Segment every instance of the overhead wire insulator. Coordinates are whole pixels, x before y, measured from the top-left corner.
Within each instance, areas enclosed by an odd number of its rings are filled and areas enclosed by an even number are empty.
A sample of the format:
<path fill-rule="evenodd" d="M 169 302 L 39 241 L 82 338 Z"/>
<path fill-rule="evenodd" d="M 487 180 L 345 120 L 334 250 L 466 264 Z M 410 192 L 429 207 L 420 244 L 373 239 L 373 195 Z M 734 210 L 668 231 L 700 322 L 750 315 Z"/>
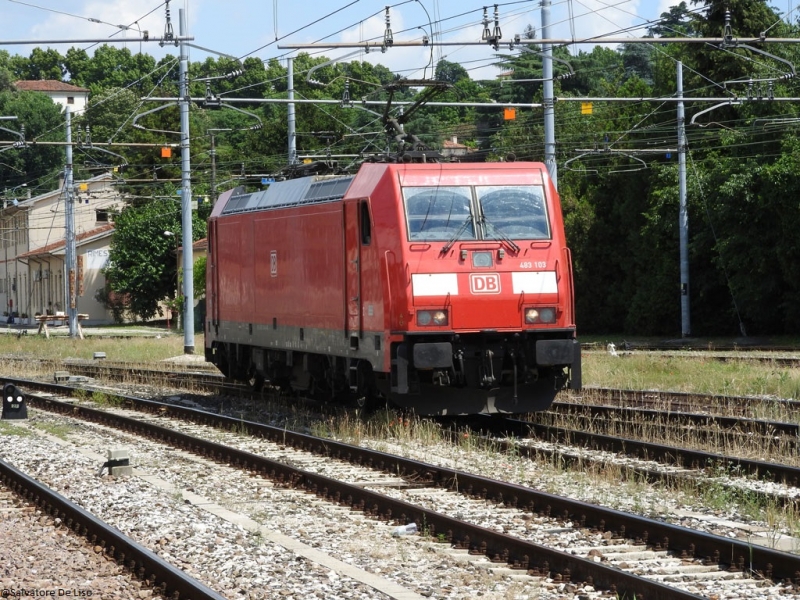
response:
<path fill-rule="evenodd" d="M 390 7 L 386 6 L 385 10 L 385 14 L 386 28 L 384 33 L 383 44 L 384 47 L 391 47 L 393 44 L 393 35 L 391 27 L 390 18 Z"/>
<path fill-rule="evenodd" d="M 25 125 L 21 123 L 19 134 L 18 132 L 19 139 L 13 142 L 12 147 L 16 148 L 20 148 L 25 147 L 26 143 L 25 138 Z"/>
<path fill-rule="evenodd" d="M 90 126 L 87 124 L 85 127 L 85 143 L 88 147 L 92 148 L 92 143 Z"/>
<path fill-rule="evenodd" d="M 733 39 L 731 23 L 731 15 L 729 10 L 725 10 L 725 20 L 723 28 L 723 40 L 721 45 L 722 49 L 728 46 L 733 45 Z"/>
<path fill-rule="evenodd" d="M 495 41 L 499 41 L 502 37 L 501 29 L 499 23 L 499 15 L 498 6 L 496 3 L 494 6 L 494 25 L 493 36 L 495 39 Z"/>
<path fill-rule="evenodd" d="M 174 43 L 177 47 L 178 43 L 175 39 L 174 33 L 171 21 L 169 3 L 170 0 L 165 0 L 165 18 L 166 22 L 165 24 L 164 39 L 160 42 L 160 46 L 164 46 L 166 41 L 174 41 Z"/>
<path fill-rule="evenodd" d="M 210 82 L 206 81 L 206 91 L 204 103 L 204 107 L 220 107 L 220 102 L 219 98 L 215 97 L 211 91 Z"/>
<path fill-rule="evenodd" d="M 343 93 L 341 103 L 341 107 L 351 107 L 353 106 L 350 95 L 349 86 L 349 80 L 345 78 Z"/>
<path fill-rule="evenodd" d="M 488 41 L 491 37 L 491 32 L 488 26 L 489 26 L 490 21 L 488 17 L 487 11 L 487 7 L 484 7 L 484 13 L 482 22 L 483 24 L 482 41 Z"/>

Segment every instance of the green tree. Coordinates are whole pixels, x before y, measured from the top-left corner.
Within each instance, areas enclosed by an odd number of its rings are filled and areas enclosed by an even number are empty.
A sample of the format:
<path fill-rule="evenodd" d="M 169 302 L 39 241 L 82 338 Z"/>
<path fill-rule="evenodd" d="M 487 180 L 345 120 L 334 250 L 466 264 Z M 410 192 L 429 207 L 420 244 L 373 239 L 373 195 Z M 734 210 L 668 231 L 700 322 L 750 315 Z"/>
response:
<path fill-rule="evenodd" d="M 444 81 L 452 84 L 456 84 L 463 79 L 470 79 L 468 72 L 464 67 L 458 64 L 442 59 L 437 64 L 435 71 L 435 80 Z"/>
<path fill-rule="evenodd" d="M 179 232 L 181 219 L 179 201 L 170 199 L 129 205 L 115 216 L 115 233 L 111 243 L 109 262 L 105 274 L 112 291 L 127 299 L 127 311 L 141 319 L 148 319 L 160 314 L 159 302 L 169 297 L 175 298 L 176 279 L 175 238 L 165 236 L 164 231 Z M 205 236 L 205 220 L 208 212 L 193 211 L 193 237 L 195 241 Z"/>
<path fill-rule="evenodd" d="M 43 93 L 22 91 L 0 92 L 0 114 L 17 116 L 16 121 L 8 121 L 5 127 L 18 132 L 24 124 L 26 140 L 63 140 L 65 133 L 64 117 L 61 112 L 60 107 Z M 64 156 L 63 148 L 42 145 L 36 146 L 26 145 L 5 151 L 0 162 L 0 178 L 6 186 L 14 187 L 24 183 L 32 190 L 48 190 L 52 186 L 53 174 L 63 168 Z M 19 137 L 3 131 L 0 139 L 18 141 Z"/>
<path fill-rule="evenodd" d="M 691 17 L 686 2 L 682 0 L 680 3 L 669 8 L 668 12 L 662 12 L 659 20 L 656 24 L 648 28 L 648 35 L 663 37 L 691 37 L 697 33 L 694 26 L 695 22 Z"/>
<path fill-rule="evenodd" d="M 165 72 L 156 73 L 156 61 L 152 56 L 140 53 L 133 54 L 128 48 L 120 48 L 104 44 L 95 49 L 93 55 L 90 59 L 85 50 L 72 48 L 68 51 L 63 63 L 72 83 L 90 89 L 94 94 L 108 88 L 129 88 L 141 95 L 150 93 L 158 77 Z"/>
<path fill-rule="evenodd" d="M 37 47 L 32 50 L 27 66 L 26 72 L 20 74 L 20 79 L 33 80 L 52 80 L 61 81 L 66 72 L 63 56 L 57 51 L 51 48 L 44 49 Z"/>

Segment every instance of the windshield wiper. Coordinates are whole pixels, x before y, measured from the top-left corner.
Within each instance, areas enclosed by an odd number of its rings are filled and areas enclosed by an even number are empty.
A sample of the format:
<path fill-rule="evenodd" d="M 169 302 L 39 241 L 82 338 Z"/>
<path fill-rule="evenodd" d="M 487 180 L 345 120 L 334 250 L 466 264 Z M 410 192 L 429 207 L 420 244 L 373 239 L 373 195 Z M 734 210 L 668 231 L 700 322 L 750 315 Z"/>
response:
<path fill-rule="evenodd" d="M 442 249 L 440 253 L 445 254 L 450 250 L 454 244 L 464 232 L 472 221 L 472 217 L 473 216 L 469 215 L 462 224 L 459 228 Z"/>
<path fill-rule="evenodd" d="M 487 226 L 487 229 L 491 229 L 494 238 L 499 239 L 507 244 L 513 251 L 518 253 L 520 251 L 520 247 L 515 243 L 505 234 L 495 226 L 484 216 L 481 219 L 483 224 Z"/>

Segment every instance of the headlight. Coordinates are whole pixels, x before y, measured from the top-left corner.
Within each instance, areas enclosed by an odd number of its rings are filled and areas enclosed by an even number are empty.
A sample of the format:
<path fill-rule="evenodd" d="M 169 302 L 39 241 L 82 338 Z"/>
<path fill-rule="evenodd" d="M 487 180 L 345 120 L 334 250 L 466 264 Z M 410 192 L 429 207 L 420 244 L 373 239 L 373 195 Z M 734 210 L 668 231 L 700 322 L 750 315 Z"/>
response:
<path fill-rule="evenodd" d="M 472 262 L 474 267 L 493 267 L 493 257 L 492 252 L 481 252 L 477 251 L 472 253 Z"/>
<path fill-rule="evenodd" d="M 448 315 L 446 311 L 435 311 L 433 314 L 433 323 L 438 326 L 443 326 L 448 324 Z"/>
<path fill-rule="evenodd" d="M 449 322 L 448 312 L 445 310 L 420 310 L 416 312 L 417 318 L 417 326 L 446 326 Z"/>
<path fill-rule="evenodd" d="M 556 312 L 555 308 L 547 307 L 542 308 L 529 308 L 525 309 L 525 323 L 530 324 L 548 324 L 555 323 L 556 319 Z"/>

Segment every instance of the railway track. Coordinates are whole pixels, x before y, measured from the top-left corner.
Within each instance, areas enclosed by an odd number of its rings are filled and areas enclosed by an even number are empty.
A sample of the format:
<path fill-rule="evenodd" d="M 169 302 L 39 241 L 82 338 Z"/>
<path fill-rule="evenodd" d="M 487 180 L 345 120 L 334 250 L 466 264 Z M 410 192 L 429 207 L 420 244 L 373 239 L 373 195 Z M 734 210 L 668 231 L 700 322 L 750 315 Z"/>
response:
<path fill-rule="evenodd" d="M 615 433 L 588 432 L 602 422 L 618 422 L 638 418 L 652 425 L 680 420 L 695 427 L 695 436 L 702 436 L 706 432 L 725 430 L 734 431 L 752 446 L 754 432 L 764 439 L 758 450 L 776 446 L 778 456 L 786 448 L 795 447 L 799 427 L 795 424 L 772 420 L 717 416 L 711 414 L 675 412 L 684 407 L 701 407 L 744 413 L 800 409 L 800 402 L 770 399 L 682 393 L 584 388 L 580 393 L 580 402 L 555 402 L 550 412 L 561 414 L 579 414 L 592 423 L 592 427 L 565 428 L 541 423 L 543 413 L 538 414 L 536 421 L 483 422 L 479 427 L 493 429 L 496 434 L 510 434 L 523 438 L 533 433 L 538 439 L 558 444 L 568 443 L 602 452 L 621 454 L 640 460 L 659 462 L 674 468 L 664 469 L 628 464 L 626 469 L 644 476 L 650 481 L 706 476 L 710 469 L 716 473 L 729 472 L 795 486 L 800 482 L 800 468 L 771 461 L 744 458 L 661 443 L 648 442 Z M 164 369 L 133 368 L 123 363 L 114 364 L 95 361 L 69 361 L 64 364 L 74 372 L 113 381 L 139 381 L 248 397 L 253 394 L 246 386 L 227 384 L 221 375 L 208 369 L 180 369 L 175 372 Z M 570 461 L 569 455 L 539 447 L 524 447 L 512 442 L 500 442 L 507 451 L 535 456 L 560 454 Z M 770 499 L 786 502 L 788 497 L 765 491 L 759 493 Z M 664 407 L 660 410 L 636 407 L 639 405 Z M 598 461 L 608 460 L 599 456 Z M 587 460 L 583 454 L 579 460 Z"/>
<path fill-rule="evenodd" d="M 466 419 L 466 424 L 485 435 L 484 442 L 509 453 L 535 458 L 577 463 L 619 464 L 627 472 L 654 482 L 693 479 L 703 486 L 710 481 L 726 486 L 735 486 L 745 478 L 777 484 L 766 489 L 746 488 L 749 493 L 780 504 L 795 503 L 800 496 L 800 467 L 794 463 L 800 429 L 796 422 L 675 411 L 674 406 L 713 406 L 712 411 L 729 406 L 735 407 L 734 412 L 764 411 L 752 405 L 762 403 L 774 409 L 777 403 L 790 420 L 794 407 L 787 408 L 784 401 L 671 393 L 586 389 L 580 402 L 555 402 L 549 411 L 537 413 L 529 420 L 511 419 Z M 644 405 L 665 407 L 660 409 L 623 406 L 628 402 L 635 404 L 641 401 Z M 723 450 L 713 451 L 699 449 L 709 445 Z"/>
<path fill-rule="evenodd" d="M 720 394 L 704 394 L 692 392 L 681 392 L 654 390 L 631 390 L 587 387 L 569 396 L 585 404 L 599 404 L 624 408 L 649 408 L 672 412 L 723 412 L 727 415 L 751 416 L 755 414 L 785 411 L 800 411 L 800 401 L 759 396 L 735 396 Z"/>
<path fill-rule="evenodd" d="M 608 467 L 617 465 L 623 475 L 648 481 L 670 484 L 680 481 L 692 480 L 699 486 L 715 485 L 738 490 L 754 498 L 759 497 L 766 503 L 796 505 L 800 496 L 800 468 L 772 462 L 745 459 L 737 457 L 603 434 L 543 425 L 527 421 L 509 420 L 496 423 L 471 424 L 482 433 L 484 445 L 506 453 L 531 459 L 574 465 L 594 463 Z M 753 478 L 776 485 L 767 489 L 759 489 L 744 482 Z M 451 435 L 460 435 L 457 430 Z"/>
<path fill-rule="evenodd" d="M 797 347 L 784 346 L 738 346 L 732 345 L 723 347 L 714 345 L 694 346 L 688 345 L 677 348 L 673 345 L 646 345 L 623 342 L 618 345 L 614 344 L 613 353 L 618 357 L 638 355 L 657 356 L 690 360 L 710 360 L 722 362 L 762 363 L 780 367 L 794 368 L 800 365 L 800 351 Z M 588 343 L 582 345 L 582 353 L 591 354 L 605 354 L 613 350 L 607 344 Z"/>
<path fill-rule="evenodd" d="M 530 521 L 554 518 L 546 527 L 587 533 L 582 545 L 567 551 L 542 545 L 456 519 L 427 508 L 302 469 L 249 452 L 205 440 L 136 419 L 45 398 L 35 398 L 36 404 L 46 409 L 83 418 L 144 435 L 265 475 L 282 485 L 303 489 L 337 504 L 343 504 L 381 519 L 415 523 L 431 538 L 487 556 L 514 569 L 549 575 L 564 581 L 578 581 L 632 598 L 692 598 L 694 594 L 666 585 L 667 578 L 686 579 L 690 570 L 719 573 L 722 562 L 727 577 L 764 579 L 773 581 L 790 580 L 800 568 L 800 558 L 751 544 L 707 534 L 544 493 L 527 488 L 358 447 L 203 412 L 130 398 L 119 400 L 127 408 L 137 408 L 153 412 L 156 420 L 169 416 L 219 428 L 234 429 L 285 446 L 289 445 L 319 457 L 332 458 L 398 475 L 415 486 L 415 495 L 419 498 L 421 485 L 434 497 L 437 490 L 454 490 L 480 504 L 494 503 L 500 511 L 521 512 Z M 637 554 L 672 564 L 673 572 L 658 583 L 608 566 L 618 559 L 620 564 L 638 561 Z M 606 546 L 613 541 L 618 553 Z M 576 555 L 588 552 L 589 558 Z"/>
<path fill-rule="evenodd" d="M 77 505 L 4 461 L 0 460 L 0 482 L 4 487 L 18 496 L 23 502 L 32 504 L 40 511 L 83 538 L 94 547 L 98 547 L 105 556 L 116 562 L 155 594 L 167 598 L 183 598 L 191 600 L 225 600 L 221 596 L 134 541 Z M 12 595 L 38 595 L 29 586 L 21 585 L 19 589 L 4 589 L 4 597 Z"/>

